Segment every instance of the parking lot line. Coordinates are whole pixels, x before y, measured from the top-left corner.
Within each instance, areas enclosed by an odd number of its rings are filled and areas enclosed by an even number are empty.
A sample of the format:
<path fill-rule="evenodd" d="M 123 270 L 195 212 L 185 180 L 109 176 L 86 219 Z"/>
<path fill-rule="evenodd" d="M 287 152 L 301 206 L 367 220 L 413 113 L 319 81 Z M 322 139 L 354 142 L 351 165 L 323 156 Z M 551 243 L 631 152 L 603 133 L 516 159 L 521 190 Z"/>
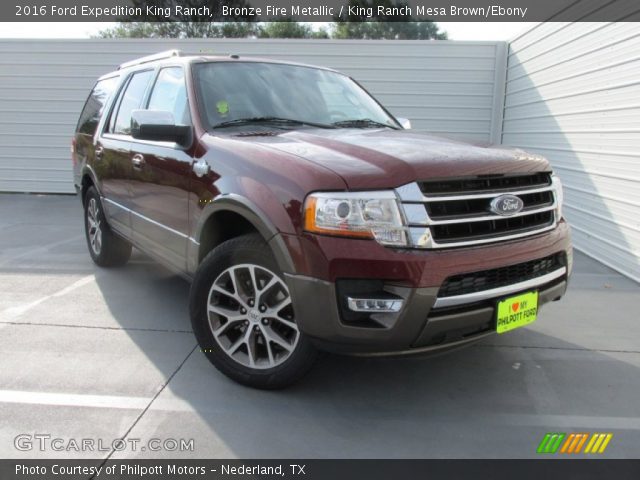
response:
<path fill-rule="evenodd" d="M 152 398 L 140 397 L 97 395 L 92 395 L 61 393 L 51 393 L 28 391 L 0 390 L 0 403 L 36 404 L 36 405 L 59 406 L 88 407 L 101 408 L 124 409 L 144 409 L 150 402 Z"/>
<path fill-rule="evenodd" d="M 24 251 L 14 255 L 4 255 L 0 257 L 0 266 L 4 266 L 8 264 L 24 258 L 32 258 L 38 254 L 50 252 L 54 248 L 62 245 L 69 244 L 82 239 L 84 235 L 75 235 L 58 241 L 54 241 L 42 246 Z M 22 222 L 9 226 L 14 227 L 25 224 Z M 8 226 L 3 227 L 7 228 Z"/>
<path fill-rule="evenodd" d="M 21 315 L 40 304 L 51 298 L 65 295 L 76 289 L 95 281 L 95 275 L 91 274 L 80 279 L 68 286 L 52 294 L 44 296 L 32 302 L 20 306 L 7 308 L 1 312 L 2 316 L 7 316 L 10 318 L 14 318 Z"/>

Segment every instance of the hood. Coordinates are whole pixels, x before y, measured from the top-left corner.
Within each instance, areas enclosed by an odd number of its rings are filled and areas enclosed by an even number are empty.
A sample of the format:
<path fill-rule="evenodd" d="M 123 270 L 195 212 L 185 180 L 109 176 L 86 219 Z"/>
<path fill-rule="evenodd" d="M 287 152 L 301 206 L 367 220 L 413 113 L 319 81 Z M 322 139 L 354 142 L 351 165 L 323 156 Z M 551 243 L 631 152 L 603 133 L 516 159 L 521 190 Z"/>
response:
<path fill-rule="evenodd" d="M 521 150 L 502 147 L 467 143 L 410 130 L 368 129 L 338 129 L 332 130 L 314 129 L 310 130 L 298 130 L 272 136 L 246 135 L 231 138 L 290 154 L 331 170 L 341 176 L 350 189 L 383 188 L 394 188 L 411 182 L 446 177 L 457 177 L 496 174 L 530 173 L 550 170 L 549 163 L 541 156 L 529 154 Z"/>

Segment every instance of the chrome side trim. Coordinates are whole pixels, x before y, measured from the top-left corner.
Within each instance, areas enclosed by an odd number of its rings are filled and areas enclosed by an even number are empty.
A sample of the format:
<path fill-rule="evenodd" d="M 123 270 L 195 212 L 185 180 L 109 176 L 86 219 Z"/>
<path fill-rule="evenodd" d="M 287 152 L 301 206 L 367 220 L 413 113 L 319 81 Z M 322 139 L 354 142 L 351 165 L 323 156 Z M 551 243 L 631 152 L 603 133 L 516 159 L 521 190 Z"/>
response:
<path fill-rule="evenodd" d="M 502 287 L 466 294 L 454 296 L 437 298 L 433 308 L 441 308 L 454 306 L 481 301 L 488 299 L 499 297 L 520 291 L 533 288 L 540 286 L 565 275 L 567 271 L 566 266 L 542 276 L 514 284 Z"/>
<path fill-rule="evenodd" d="M 172 233 L 181 237 L 189 240 L 198 246 L 200 244 L 194 238 L 187 235 L 172 228 L 160 223 L 126 207 L 116 202 L 105 197 L 101 197 L 101 199 L 108 202 L 146 221 L 162 228 Z"/>

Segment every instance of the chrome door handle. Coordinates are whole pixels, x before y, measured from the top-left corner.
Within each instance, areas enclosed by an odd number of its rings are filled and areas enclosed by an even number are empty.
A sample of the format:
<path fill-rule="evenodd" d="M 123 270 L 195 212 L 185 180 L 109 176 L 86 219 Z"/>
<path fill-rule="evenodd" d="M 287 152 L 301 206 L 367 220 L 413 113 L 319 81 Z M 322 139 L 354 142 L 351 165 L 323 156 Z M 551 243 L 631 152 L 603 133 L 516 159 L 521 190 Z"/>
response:
<path fill-rule="evenodd" d="M 104 147 L 101 146 L 101 145 L 97 145 L 95 149 L 94 154 L 96 160 L 101 160 L 104 154 Z"/>
<path fill-rule="evenodd" d="M 140 169 L 144 166 L 145 162 L 143 155 L 139 154 L 135 154 L 131 159 L 133 166 L 134 169 Z"/>
<path fill-rule="evenodd" d="M 194 172 L 198 177 L 202 177 L 208 173 L 209 173 L 210 168 L 207 162 L 201 160 L 195 163 L 194 163 L 192 168 Z"/>

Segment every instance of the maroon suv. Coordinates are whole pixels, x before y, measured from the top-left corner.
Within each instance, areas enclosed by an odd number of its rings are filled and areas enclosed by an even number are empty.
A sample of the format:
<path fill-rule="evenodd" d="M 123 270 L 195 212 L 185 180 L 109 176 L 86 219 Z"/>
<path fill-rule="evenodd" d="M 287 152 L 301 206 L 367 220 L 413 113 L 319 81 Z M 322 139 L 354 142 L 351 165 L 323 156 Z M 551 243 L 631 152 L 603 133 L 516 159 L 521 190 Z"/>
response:
<path fill-rule="evenodd" d="M 544 158 L 513 149 L 472 145 L 408 130 L 408 122 L 396 119 L 354 80 L 331 69 L 250 58 L 189 56 L 172 51 L 129 62 L 98 80 L 81 114 L 73 144 L 76 183 L 84 204 L 86 233 L 90 255 L 99 266 L 123 265 L 134 246 L 191 280 L 190 312 L 193 329 L 203 352 L 218 369 L 239 382 L 259 388 L 280 388 L 300 378 L 312 365 L 318 349 L 361 355 L 392 355 L 416 353 L 462 345 L 496 332 L 502 333 L 535 321 L 539 306 L 564 295 L 572 262 L 569 227 L 562 216 L 562 186 Z"/>

